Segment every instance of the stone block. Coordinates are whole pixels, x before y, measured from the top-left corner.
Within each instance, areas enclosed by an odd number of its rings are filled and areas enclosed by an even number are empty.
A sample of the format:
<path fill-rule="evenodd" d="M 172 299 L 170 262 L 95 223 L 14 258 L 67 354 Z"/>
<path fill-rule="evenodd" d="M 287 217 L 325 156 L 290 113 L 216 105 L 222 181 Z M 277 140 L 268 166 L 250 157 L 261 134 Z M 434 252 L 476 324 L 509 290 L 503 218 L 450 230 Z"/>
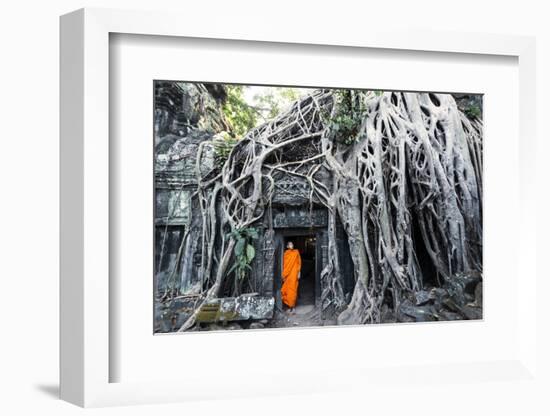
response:
<path fill-rule="evenodd" d="M 274 298 L 259 296 L 252 294 L 245 294 L 238 297 L 224 298 L 220 298 L 214 299 L 202 305 L 197 317 L 197 322 L 224 322 L 246 320 L 255 319 L 253 320 L 270 319 L 273 317 L 274 303 Z"/>

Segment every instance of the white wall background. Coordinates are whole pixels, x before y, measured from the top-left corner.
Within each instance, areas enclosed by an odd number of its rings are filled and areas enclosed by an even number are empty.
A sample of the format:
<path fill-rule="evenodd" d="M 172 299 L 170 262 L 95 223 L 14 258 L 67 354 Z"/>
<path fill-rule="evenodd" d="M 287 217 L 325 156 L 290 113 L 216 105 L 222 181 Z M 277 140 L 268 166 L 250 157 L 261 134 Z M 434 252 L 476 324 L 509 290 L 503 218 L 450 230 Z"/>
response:
<path fill-rule="evenodd" d="M 220 19 L 230 19 L 234 13 L 256 22 L 265 19 L 279 21 L 282 31 L 288 25 L 325 25 L 328 31 L 347 25 L 379 25 L 388 20 L 410 27 L 440 30 L 537 35 L 539 178 L 549 173 L 542 165 L 543 156 L 550 151 L 546 121 L 550 111 L 550 105 L 545 95 L 549 93 L 550 61 L 550 31 L 545 2 L 535 0 L 482 2 L 478 0 L 443 1 L 403 0 L 381 1 L 315 1 L 281 0 L 266 2 L 241 1 L 97 0 L 79 1 L 57 0 L 45 1 L 22 0 L 2 3 L 0 10 L 0 119 L 1 125 L 0 176 L 2 195 L 0 207 L 0 276 L 2 284 L 0 295 L 0 316 L 2 340 L 0 344 L 0 413 L 7 415 L 49 413 L 62 415 L 81 413 L 81 409 L 57 400 L 58 366 L 58 71 L 58 16 L 81 7 L 104 7 L 188 11 L 190 19 L 204 19 L 206 26 Z M 353 414 L 403 414 L 409 409 L 425 414 L 531 414 L 548 414 L 550 406 L 543 391 L 502 382 L 479 392 L 465 385 L 435 386 L 429 391 L 401 392 L 398 398 L 389 386 L 386 395 L 372 397 L 367 390 L 361 398 L 340 393 L 329 396 L 289 397 L 233 401 L 93 410 L 99 414 L 149 414 L 155 412 L 186 414 L 223 412 L 260 415 L 301 412 L 338 415 Z M 544 341 L 539 355 L 542 365 L 548 370 L 550 324 L 542 316 L 540 336 Z M 548 214 L 548 184 L 542 186 L 538 215 Z M 549 247 L 542 245 L 542 228 L 539 235 L 541 253 L 540 266 L 546 268 L 545 256 Z M 538 291 L 548 290 L 550 285 L 545 281 Z M 541 226 L 548 232 L 548 220 L 541 221 Z M 241 25 L 236 31 L 246 31 Z"/>

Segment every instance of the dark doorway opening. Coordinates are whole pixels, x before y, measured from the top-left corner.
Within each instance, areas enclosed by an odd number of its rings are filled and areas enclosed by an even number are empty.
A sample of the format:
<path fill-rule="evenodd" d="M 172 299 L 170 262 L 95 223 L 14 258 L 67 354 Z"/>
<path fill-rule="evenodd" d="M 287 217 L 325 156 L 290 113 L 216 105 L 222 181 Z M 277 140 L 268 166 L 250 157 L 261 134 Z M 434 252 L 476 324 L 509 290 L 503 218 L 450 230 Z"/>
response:
<path fill-rule="evenodd" d="M 413 227 L 412 231 L 414 247 L 422 276 L 423 285 L 430 286 L 440 286 L 437 270 L 429 253 L 424 242 L 417 216 L 413 214 L 413 219 L 412 223 Z"/>
<path fill-rule="evenodd" d="M 298 288 L 298 293 L 297 306 L 310 305 L 315 305 L 316 296 L 317 266 L 316 245 L 317 239 L 315 234 L 310 235 L 288 235 L 284 237 L 284 245 L 285 249 L 288 242 L 292 241 L 294 245 L 294 248 L 298 249 L 301 257 L 302 263 Z"/>

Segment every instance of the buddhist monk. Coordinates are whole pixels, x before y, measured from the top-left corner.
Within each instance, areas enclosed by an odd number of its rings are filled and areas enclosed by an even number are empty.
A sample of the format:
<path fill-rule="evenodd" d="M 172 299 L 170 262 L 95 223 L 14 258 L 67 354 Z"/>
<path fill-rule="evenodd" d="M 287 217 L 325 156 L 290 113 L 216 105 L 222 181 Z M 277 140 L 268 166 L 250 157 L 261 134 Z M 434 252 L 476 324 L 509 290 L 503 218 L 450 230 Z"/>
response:
<path fill-rule="evenodd" d="M 282 300 L 284 304 L 288 306 L 288 312 L 293 314 L 296 304 L 298 289 L 298 285 L 300 277 L 301 263 L 301 259 L 299 251 L 294 248 L 293 242 L 289 241 L 287 244 L 287 248 L 284 253 L 283 262 L 283 270 L 282 277 L 283 283 L 281 288 Z"/>

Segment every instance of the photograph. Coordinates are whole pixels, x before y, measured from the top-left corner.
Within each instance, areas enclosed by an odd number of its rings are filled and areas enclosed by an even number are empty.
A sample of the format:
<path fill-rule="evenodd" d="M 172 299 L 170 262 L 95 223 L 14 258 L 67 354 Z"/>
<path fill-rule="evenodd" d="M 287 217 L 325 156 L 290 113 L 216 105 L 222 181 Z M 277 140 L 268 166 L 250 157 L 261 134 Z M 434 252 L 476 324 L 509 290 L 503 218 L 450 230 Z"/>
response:
<path fill-rule="evenodd" d="M 153 80 L 154 211 L 154 289 L 154 334 L 192 332 L 476 320 L 483 320 L 483 94 L 470 93 L 265 85 Z"/>

